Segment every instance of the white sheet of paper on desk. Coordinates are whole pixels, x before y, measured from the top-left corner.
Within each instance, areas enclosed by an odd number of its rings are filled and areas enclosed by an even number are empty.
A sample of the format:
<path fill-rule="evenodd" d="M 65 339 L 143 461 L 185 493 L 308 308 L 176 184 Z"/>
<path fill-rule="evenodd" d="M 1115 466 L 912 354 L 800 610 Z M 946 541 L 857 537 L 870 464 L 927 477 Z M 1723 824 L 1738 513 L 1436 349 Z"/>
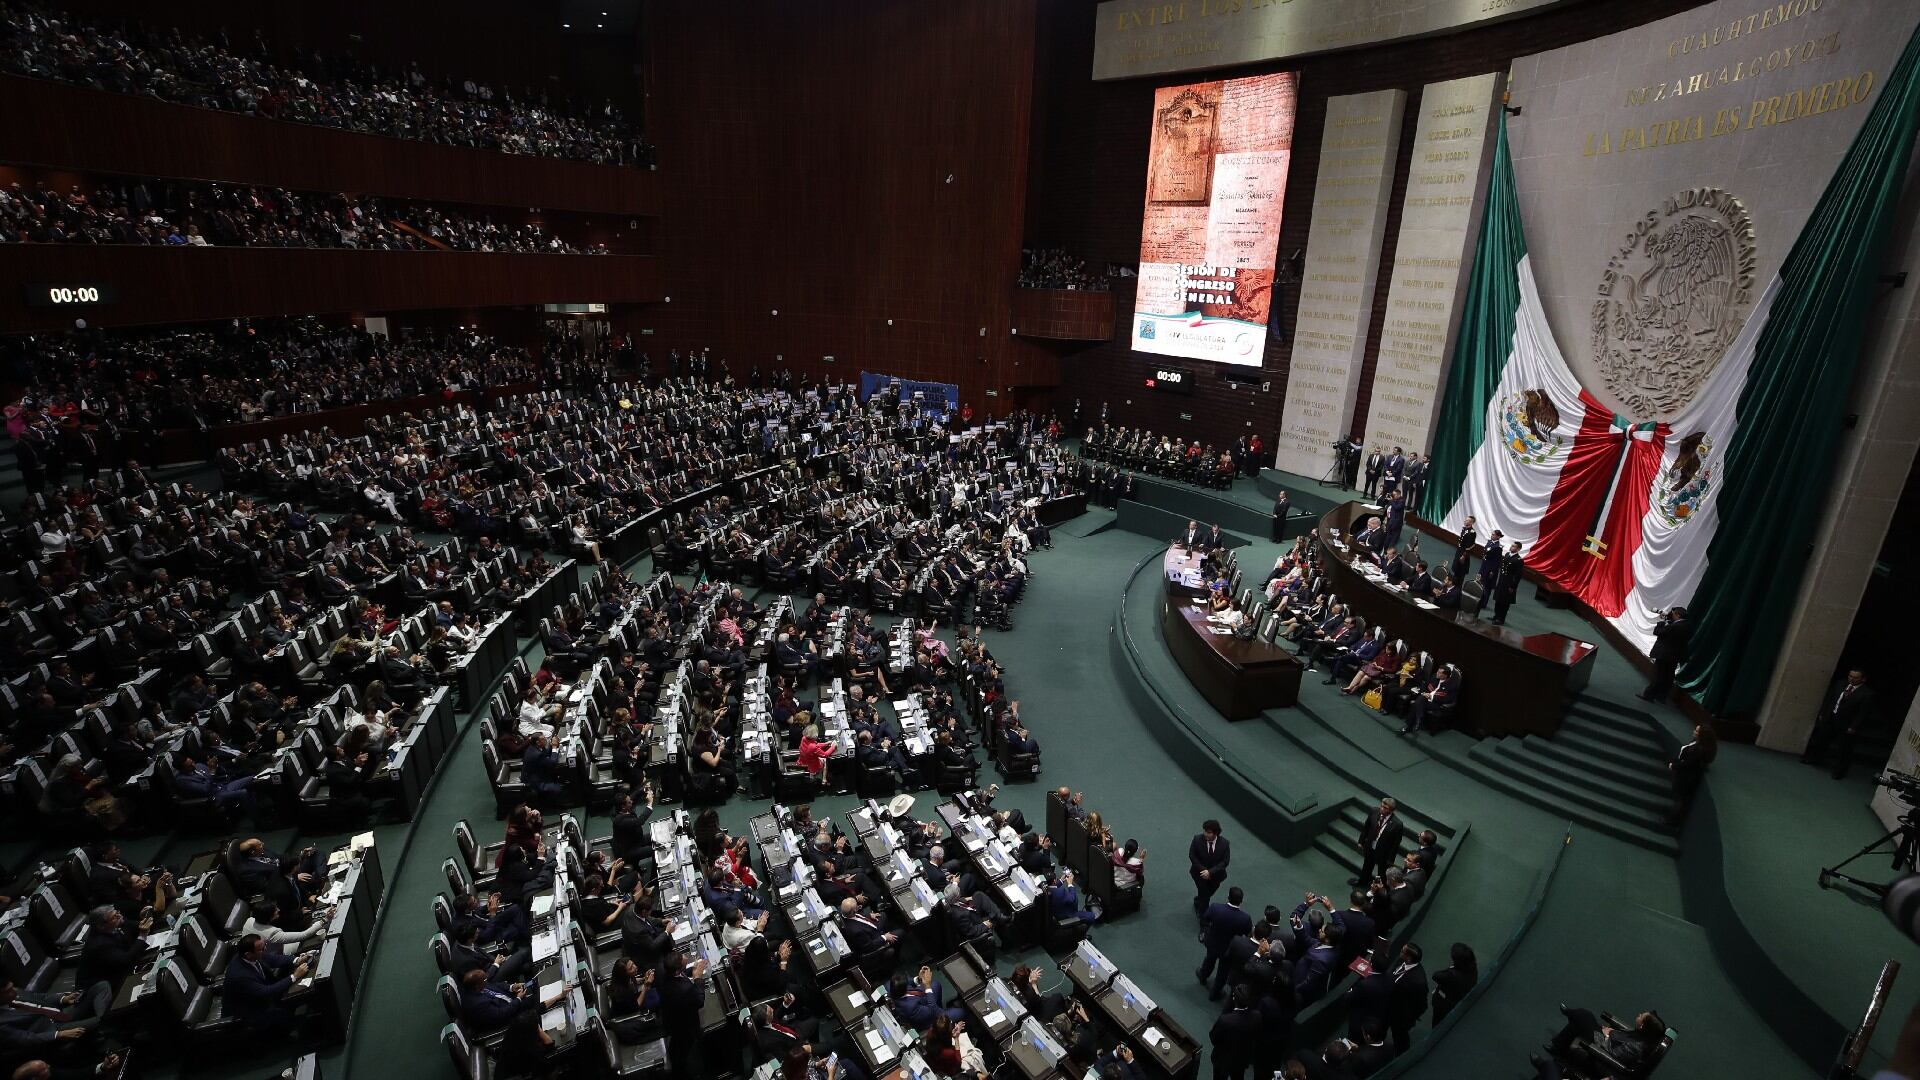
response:
<path fill-rule="evenodd" d="M 557 934 L 550 930 L 539 934 L 534 937 L 531 944 L 531 950 L 533 961 L 537 963 L 543 961 L 556 953 L 558 948 Z"/>
<path fill-rule="evenodd" d="M 566 1012 L 564 1008 L 554 1008 L 546 1011 L 542 1017 L 542 1029 L 550 1033 L 562 1031 L 566 1028 L 567 1022 Z"/>
<path fill-rule="evenodd" d="M 1005 1014 L 1000 1010 L 996 1009 L 982 1016 L 982 1021 L 985 1026 L 990 1028 L 1000 1026 L 1006 1019 Z"/>
<path fill-rule="evenodd" d="M 531 912 L 534 917 L 544 916 L 553 910 L 555 902 L 552 894 L 543 894 L 535 898 L 532 905 Z"/>
<path fill-rule="evenodd" d="M 851 1006 L 855 1008 L 863 1008 L 867 1001 L 867 997 L 864 991 L 855 990 L 850 994 L 848 999 Z"/>
<path fill-rule="evenodd" d="M 550 1007 L 559 1003 L 567 993 L 568 987 L 564 981 L 556 981 L 541 988 L 541 1005 Z"/>
<path fill-rule="evenodd" d="M 886 1041 L 883 1035 L 878 1030 L 870 1030 L 866 1032 L 866 1042 L 870 1048 L 877 1052 L 882 1050 L 886 1045 Z"/>
<path fill-rule="evenodd" d="M 926 917 L 928 913 L 926 908 L 916 906 L 910 910 L 910 918 L 914 921 L 918 921 Z"/>
<path fill-rule="evenodd" d="M 1149 1026 L 1142 1031 L 1141 1036 L 1142 1042 L 1149 1047 L 1155 1046 L 1166 1038 L 1155 1026 Z"/>

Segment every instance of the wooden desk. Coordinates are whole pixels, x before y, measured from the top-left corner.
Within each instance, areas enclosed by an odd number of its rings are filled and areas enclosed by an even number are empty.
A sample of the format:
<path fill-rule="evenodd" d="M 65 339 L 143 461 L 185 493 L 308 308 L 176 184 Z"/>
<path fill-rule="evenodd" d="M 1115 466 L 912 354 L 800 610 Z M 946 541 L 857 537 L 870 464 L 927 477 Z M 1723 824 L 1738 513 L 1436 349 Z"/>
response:
<path fill-rule="evenodd" d="M 1174 575 L 1165 578 L 1166 597 L 1163 602 L 1162 630 L 1171 654 L 1193 684 L 1216 710 L 1233 721 L 1259 715 L 1264 709 L 1291 706 L 1297 699 L 1303 666 L 1291 653 L 1274 644 L 1213 633 L 1205 606 L 1195 607 L 1190 588 L 1180 583 Z M 1177 547 L 1168 552 L 1168 568 L 1185 557 Z"/>
<path fill-rule="evenodd" d="M 1597 647 L 1592 643 L 1555 633 L 1525 634 L 1457 610 L 1419 607 L 1405 592 L 1363 575 L 1353 565 L 1354 553 L 1331 542 L 1336 529 L 1344 542 L 1352 535 L 1354 523 L 1370 512 L 1360 503 L 1352 501 L 1328 512 L 1320 521 L 1316 537 L 1329 587 L 1370 627 L 1385 626 L 1390 638 L 1404 639 L 1412 649 L 1431 653 L 1438 662 L 1456 664 L 1462 671 L 1457 717 L 1463 729 L 1484 734 L 1554 734 L 1560 725 L 1567 698 L 1586 686 L 1596 663 Z M 1410 519 L 1406 530 L 1416 531 Z"/>

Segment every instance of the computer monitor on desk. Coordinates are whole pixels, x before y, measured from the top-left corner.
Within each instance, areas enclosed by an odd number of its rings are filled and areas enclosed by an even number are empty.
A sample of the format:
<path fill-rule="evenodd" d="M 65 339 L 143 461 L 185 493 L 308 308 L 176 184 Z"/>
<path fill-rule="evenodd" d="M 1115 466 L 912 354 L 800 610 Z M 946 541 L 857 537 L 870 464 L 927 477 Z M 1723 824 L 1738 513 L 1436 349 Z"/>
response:
<path fill-rule="evenodd" d="M 1079 989 L 1091 995 L 1106 989 L 1118 973 L 1117 969 L 1090 940 L 1082 940 L 1061 966 Z"/>
<path fill-rule="evenodd" d="M 1029 1016 L 1022 1022 L 1008 1050 L 1007 1056 L 1026 1080 L 1036 1080 L 1053 1075 L 1065 1057 L 1065 1050 L 1034 1017 Z"/>
<path fill-rule="evenodd" d="M 1005 1037 L 1010 1029 L 1026 1018 L 1027 1011 L 1005 982 L 997 976 L 986 982 L 979 1003 L 979 1014 L 991 1037 L 996 1042 Z"/>
<path fill-rule="evenodd" d="M 1097 998 L 1098 1004 L 1124 1033 L 1132 1034 L 1145 1027 L 1156 1006 L 1126 975 L 1117 975 L 1106 992 Z"/>

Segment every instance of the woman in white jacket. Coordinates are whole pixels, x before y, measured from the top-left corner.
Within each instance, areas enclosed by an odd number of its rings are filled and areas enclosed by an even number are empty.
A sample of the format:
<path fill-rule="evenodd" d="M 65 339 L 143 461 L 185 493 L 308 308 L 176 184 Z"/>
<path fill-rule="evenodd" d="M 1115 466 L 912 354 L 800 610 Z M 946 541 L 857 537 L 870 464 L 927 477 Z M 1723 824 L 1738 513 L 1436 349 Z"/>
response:
<path fill-rule="evenodd" d="M 303 929 L 289 930 L 279 927 L 275 921 L 280 915 L 278 907 L 270 901 L 263 900 L 253 905 L 243 926 L 241 935 L 258 934 L 269 949 L 275 949 L 287 955 L 295 955 L 310 948 L 318 947 L 324 939 L 328 920 L 331 915 L 330 909 L 322 911 L 311 925 Z"/>

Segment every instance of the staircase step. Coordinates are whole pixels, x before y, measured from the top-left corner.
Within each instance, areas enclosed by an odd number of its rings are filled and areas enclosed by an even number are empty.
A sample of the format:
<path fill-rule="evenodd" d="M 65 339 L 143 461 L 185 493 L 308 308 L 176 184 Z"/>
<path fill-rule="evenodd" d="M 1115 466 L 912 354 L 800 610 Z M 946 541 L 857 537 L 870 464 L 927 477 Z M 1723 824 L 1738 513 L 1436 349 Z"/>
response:
<path fill-rule="evenodd" d="M 1666 745 L 1662 727 L 1653 719 L 1598 710 L 1576 703 L 1568 708 L 1565 715 L 1566 720 L 1598 729 L 1621 733 L 1662 746 Z"/>
<path fill-rule="evenodd" d="M 1672 804 L 1667 792 L 1650 792 L 1640 787 L 1619 783 L 1577 763 L 1573 764 L 1540 752 L 1530 739 L 1510 750 L 1502 748 L 1506 757 L 1523 762 L 1525 767 L 1537 771 L 1541 776 L 1575 788 L 1602 801 L 1621 808 L 1634 807 L 1663 817 Z"/>
<path fill-rule="evenodd" d="M 1597 816 L 1583 808 L 1561 801 L 1552 793 L 1488 767 L 1479 761 L 1462 758 L 1455 762 L 1456 766 L 1484 785 L 1572 820 L 1595 831 L 1671 857 L 1679 854 L 1679 845 L 1674 835 L 1663 827 L 1655 829 Z"/>
<path fill-rule="evenodd" d="M 1469 756 L 1488 771 L 1507 778 L 1510 792 L 1553 809 L 1599 830 L 1638 842 L 1637 832 L 1672 838 L 1661 813 L 1634 807 L 1621 806 L 1602 795 L 1547 780 L 1527 761 L 1512 753 L 1502 753 L 1498 747 L 1483 743 L 1472 750 Z"/>
<path fill-rule="evenodd" d="M 1553 741 L 1587 750 L 1629 766 L 1657 762 L 1662 768 L 1669 758 L 1669 751 L 1646 740 L 1604 729 L 1596 728 L 1570 718 L 1553 737 Z"/>
<path fill-rule="evenodd" d="M 1549 739 L 1530 737 L 1524 740 L 1525 753 L 1540 756 L 1627 787 L 1663 796 L 1671 792 L 1671 776 L 1661 762 L 1650 761 L 1638 766 L 1626 766 L 1611 760 L 1586 755 L 1577 748 Z"/>
<path fill-rule="evenodd" d="M 1578 693 L 1574 696 L 1571 709 L 1587 709 L 1611 715 L 1635 718 L 1651 725 L 1657 725 L 1658 721 L 1644 706 L 1618 702 L 1585 693 Z"/>
<path fill-rule="evenodd" d="M 1331 861 L 1347 870 L 1350 875 L 1356 875 L 1360 865 L 1358 852 L 1354 841 L 1340 839 L 1324 833 L 1315 839 L 1311 846 L 1316 850 L 1327 856 Z"/>

